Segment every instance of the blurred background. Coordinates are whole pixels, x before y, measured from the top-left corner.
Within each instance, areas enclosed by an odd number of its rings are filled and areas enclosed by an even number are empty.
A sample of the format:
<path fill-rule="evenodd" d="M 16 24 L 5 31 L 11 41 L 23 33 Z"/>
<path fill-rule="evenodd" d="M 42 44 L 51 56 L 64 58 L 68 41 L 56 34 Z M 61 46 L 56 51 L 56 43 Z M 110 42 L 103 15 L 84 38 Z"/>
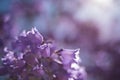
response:
<path fill-rule="evenodd" d="M 46 39 L 53 40 L 61 47 L 68 48 L 72 48 L 77 49 L 75 48 L 80 48 L 80 56 L 82 60 L 82 64 L 85 68 L 87 73 L 87 80 L 120 80 L 120 0 L 0 0 L 0 54 L 2 57 L 3 49 L 5 46 L 9 46 L 11 41 L 20 33 L 24 30 L 29 30 L 33 27 L 36 27 L 44 37 Z"/>

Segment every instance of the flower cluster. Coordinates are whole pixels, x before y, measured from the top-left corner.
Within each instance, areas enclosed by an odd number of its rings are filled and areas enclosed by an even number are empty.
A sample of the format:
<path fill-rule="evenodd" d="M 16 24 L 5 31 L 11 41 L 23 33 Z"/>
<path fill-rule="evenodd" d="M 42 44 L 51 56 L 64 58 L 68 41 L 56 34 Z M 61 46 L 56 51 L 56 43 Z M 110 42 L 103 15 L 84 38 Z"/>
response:
<path fill-rule="evenodd" d="M 79 49 L 74 50 L 64 49 L 57 49 L 53 43 L 44 41 L 42 35 L 36 30 L 38 29 L 33 28 L 32 30 L 27 32 L 25 31 L 19 36 L 17 38 L 12 44 L 12 48 L 11 49 L 5 48 L 4 50 L 6 54 L 2 59 L 3 66 L 0 67 L 0 75 L 9 75 L 9 79 L 12 80 L 83 80 L 84 69 L 80 66 Z"/>

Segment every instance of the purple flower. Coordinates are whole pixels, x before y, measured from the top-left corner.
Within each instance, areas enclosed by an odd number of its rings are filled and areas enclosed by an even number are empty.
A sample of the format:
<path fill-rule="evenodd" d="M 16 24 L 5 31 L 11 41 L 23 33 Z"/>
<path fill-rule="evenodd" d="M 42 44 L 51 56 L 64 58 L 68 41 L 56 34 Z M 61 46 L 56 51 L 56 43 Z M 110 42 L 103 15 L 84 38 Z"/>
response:
<path fill-rule="evenodd" d="M 12 29 L 14 29 L 16 28 L 12 25 L 14 24 L 10 24 L 12 23 L 11 18 L 12 17 L 8 14 L 3 14 L 5 15 L 1 14 L 0 15 L 0 53 L 1 51 L 0 56 L 1 56 L 3 52 L 3 48 L 7 45 L 9 45 L 9 44 L 13 38 L 14 34 L 16 34 L 16 32 Z"/>
<path fill-rule="evenodd" d="M 26 32 L 25 31 L 19 36 L 18 37 L 11 45 L 13 46 L 11 47 L 13 48 L 9 49 L 7 47 L 3 50 L 7 53 L 6 54 L 2 59 L 2 62 L 3 64 L 1 69 L 0 70 L 6 70 L 2 73 L 0 73 L 1 75 L 6 74 L 8 74 L 10 79 L 15 80 L 82 80 L 84 79 L 83 75 L 85 72 L 83 68 L 83 67 L 80 66 L 79 49 L 75 50 L 63 49 L 57 49 L 55 45 L 53 45 L 53 43 L 46 42 L 44 41 L 42 35 L 37 31 L 38 30 L 34 28 L 30 31 Z"/>

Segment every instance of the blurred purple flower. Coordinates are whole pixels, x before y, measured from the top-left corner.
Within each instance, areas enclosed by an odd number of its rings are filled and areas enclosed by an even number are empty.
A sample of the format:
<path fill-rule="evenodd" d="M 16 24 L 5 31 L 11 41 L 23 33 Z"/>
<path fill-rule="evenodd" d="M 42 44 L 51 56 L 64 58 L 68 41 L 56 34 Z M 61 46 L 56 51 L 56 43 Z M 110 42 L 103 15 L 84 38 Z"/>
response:
<path fill-rule="evenodd" d="M 3 65 L 0 69 L 0 75 L 4 75 L 7 74 L 9 75 L 9 79 L 16 80 L 81 80 L 85 79 L 84 75 L 85 73 L 84 68 L 80 66 L 79 49 L 75 50 L 63 49 L 57 50 L 57 49 L 52 43 L 46 42 L 44 41 L 42 35 L 37 31 L 38 30 L 34 28 L 30 31 L 26 32 L 25 31 L 19 36 L 18 37 L 12 44 L 12 48 L 10 49 L 5 48 L 4 50 L 6 53 L 6 54 L 2 59 Z"/>
<path fill-rule="evenodd" d="M 9 14 L 0 14 L 0 58 L 2 56 L 4 51 L 3 50 L 5 46 L 9 46 L 11 42 L 12 41 L 14 36 L 17 35 L 17 27 L 15 26 L 14 25 L 12 22 L 11 18 L 13 17 Z M 1 63 L 0 62 L 0 64 L 1 64 Z"/>

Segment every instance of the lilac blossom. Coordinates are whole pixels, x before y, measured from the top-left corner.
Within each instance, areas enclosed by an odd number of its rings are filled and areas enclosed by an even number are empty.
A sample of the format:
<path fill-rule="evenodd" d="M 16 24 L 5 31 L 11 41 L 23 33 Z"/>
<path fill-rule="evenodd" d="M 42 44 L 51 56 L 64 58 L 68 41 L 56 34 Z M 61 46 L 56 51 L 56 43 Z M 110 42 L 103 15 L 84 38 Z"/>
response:
<path fill-rule="evenodd" d="M 12 47 L 13 48 L 9 49 L 6 47 L 4 50 L 6 54 L 2 59 L 1 58 L 3 64 L 0 68 L 0 75 L 9 75 L 9 79 L 16 80 L 84 80 L 85 78 L 85 73 L 84 69 L 80 64 L 81 61 L 79 57 L 79 49 L 74 50 L 64 49 L 57 49 L 57 47 L 52 44 L 54 43 L 46 42 L 43 40 L 43 36 L 38 32 L 36 28 L 31 29 L 33 30 L 27 32 L 25 31 L 19 36 L 17 38 L 11 45 Z"/>

